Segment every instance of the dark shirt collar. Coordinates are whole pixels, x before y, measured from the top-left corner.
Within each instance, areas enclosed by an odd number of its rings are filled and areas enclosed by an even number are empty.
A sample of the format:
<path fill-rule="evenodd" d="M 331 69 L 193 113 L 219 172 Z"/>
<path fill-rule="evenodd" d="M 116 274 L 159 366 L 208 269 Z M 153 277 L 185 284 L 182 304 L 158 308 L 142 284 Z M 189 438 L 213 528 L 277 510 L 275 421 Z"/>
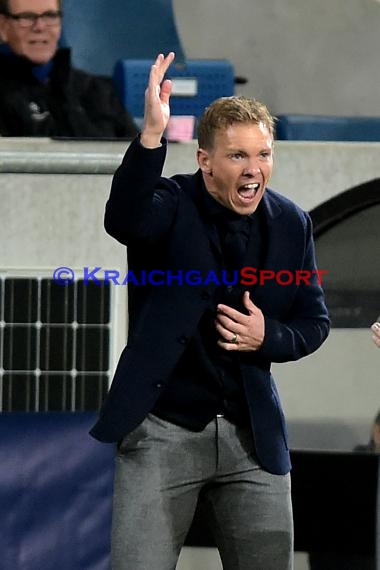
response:
<path fill-rule="evenodd" d="M 42 83 L 44 83 L 48 78 L 53 67 L 53 60 L 50 60 L 50 61 L 44 64 L 33 65 L 32 68 L 32 72 L 36 79 Z"/>

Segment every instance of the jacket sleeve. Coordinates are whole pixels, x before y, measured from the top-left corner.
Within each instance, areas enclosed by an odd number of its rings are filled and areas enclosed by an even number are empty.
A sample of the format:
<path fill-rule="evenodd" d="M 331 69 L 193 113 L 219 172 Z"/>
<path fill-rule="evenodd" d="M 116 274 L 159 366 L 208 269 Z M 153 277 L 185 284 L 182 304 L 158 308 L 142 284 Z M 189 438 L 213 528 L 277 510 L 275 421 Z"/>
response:
<path fill-rule="evenodd" d="M 272 362 L 284 362 L 297 360 L 316 351 L 328 336 L 330 327 L 330 321 L 325 303 L 324 294 L 321 284 L 321 274 L 316 273 L 317 270 L 311 220 L 308 214 L 304 213 L 306 221 L 305 252 L 303 265 L 302 269 L 310 272 L 311 276 L 308 284 L 302 281 L 298 287 L 287 319 L 283 321 L 272 318 L 265 318 L 265 334 L 264 341 L 258 353 L 263 358 Z"/>
<path fill-rule="evenodd" d="M 140 143 L 139 138 L 136 138 L 129 147 L 120 166 L 113 177 L 110 196 L 106 205 L 104 224 L 107 233 L 125 245 L 129 245 L 132 240 L 152 242 L 163 237 L 169 230 L 174 220 L 177 207 L 177 199 L 180 188 L 174 180 L 162 178 L 161 175 L 166 155 L 167 144 L 164 138 L 162 142 L 162 146 L 155 149 L 146 149 Z"/>

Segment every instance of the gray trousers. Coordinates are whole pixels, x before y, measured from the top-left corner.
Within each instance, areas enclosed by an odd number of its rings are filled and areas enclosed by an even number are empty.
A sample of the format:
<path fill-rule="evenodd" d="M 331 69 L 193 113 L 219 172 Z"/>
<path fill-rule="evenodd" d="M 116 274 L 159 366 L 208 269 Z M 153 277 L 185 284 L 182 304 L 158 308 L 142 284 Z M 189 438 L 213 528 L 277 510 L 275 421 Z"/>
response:
<path fill-rule="evenodd" d="M 291 570 L 293 566 L 293 529 L 289 474 L 284 476 L 270 474 L 260 467 L 255 458 L 250 430 L 236 427 L 224 418 L 216 418 L 201 432 L 193 432 L 163 420 L 151 414 L 137 428 L 125 437 L 119 448 L 116 463 L 112 533 L 112 570 L 174 570 L 197 506 L 198 499 L 206 503 L 209 524 L 219 550 L 224 570 Z"/>

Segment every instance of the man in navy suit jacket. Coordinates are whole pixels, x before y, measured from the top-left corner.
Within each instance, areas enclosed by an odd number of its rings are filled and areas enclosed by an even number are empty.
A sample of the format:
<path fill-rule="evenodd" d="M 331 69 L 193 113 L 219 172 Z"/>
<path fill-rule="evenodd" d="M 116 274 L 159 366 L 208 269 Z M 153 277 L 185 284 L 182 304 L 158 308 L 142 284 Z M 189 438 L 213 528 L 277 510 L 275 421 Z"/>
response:
<path fill-rule="evenodd" d="M 285 422 L 276 387 L 270 372 L 271 363 L 296 360 L 315 351 L 329 335 L 329 321 L 315 260 L 310 217 L 290 200 L 267 188 L 273 165 L 274 119 L 263 104 L 240 96 L 217 99 L 204 113 L 198 126 L 198 172 L 192 175 L 177 175 L 169 179 L 162 177 L 167 145 L 163 136 L 170 114 L 171 81 L 163 78 L 175 56 L 172 52 L 166 57 L 159 55 L 152 67 L 145 95 L 145 115 L 142 133 L 130 146 L 114 178 L 104 221 L 108 233 L 128 247 L 129 322 L 128 342 L 121 356 L 111 388 L 91 435 L 104 442 L 118 442 L 112 537 L 113 570 L 174 570 L 197 505 L 205 508 L 225 570 L 287 570 L 292 568 L 293 532 L 290 492 L 290 465 Z"/>

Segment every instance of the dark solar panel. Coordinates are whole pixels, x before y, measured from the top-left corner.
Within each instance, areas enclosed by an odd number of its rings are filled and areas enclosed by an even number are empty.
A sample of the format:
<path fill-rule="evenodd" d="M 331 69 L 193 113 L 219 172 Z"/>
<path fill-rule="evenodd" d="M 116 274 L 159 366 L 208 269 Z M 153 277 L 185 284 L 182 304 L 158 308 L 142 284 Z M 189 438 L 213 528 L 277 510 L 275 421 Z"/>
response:
<path fill-rule="evenodd" d="M 77 280 L 67 286 L 57 285 L 52 279 L 35 277 L 15 277 L 3 276 L 0 281 L 0 410 L 5 411 L 87 411 L 99 409 L 108 387 L 110 371 L 110 320 L 111 291 L 108 285 L 85 284 L 83 280 Z"/>

